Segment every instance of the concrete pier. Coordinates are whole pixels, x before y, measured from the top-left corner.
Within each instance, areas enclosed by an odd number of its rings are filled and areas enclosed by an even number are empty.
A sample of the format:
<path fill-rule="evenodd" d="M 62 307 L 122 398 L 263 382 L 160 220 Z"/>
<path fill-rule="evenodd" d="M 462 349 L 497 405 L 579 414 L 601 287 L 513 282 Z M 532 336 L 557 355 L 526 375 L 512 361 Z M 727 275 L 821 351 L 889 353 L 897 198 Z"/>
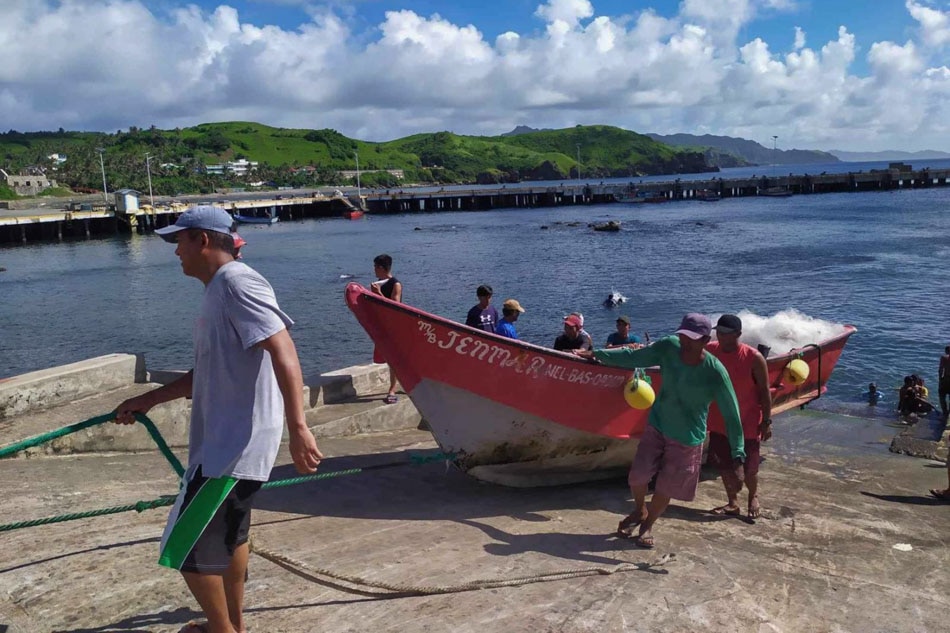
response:
<path fill-rule="evenodd" d="M 531 208 L 614 203 L 619 194 L 642 193 L 660 200 L 699 200 L 711 193 L 721 198 L 773 195 L 777 192 L 799 195 L 838 192 L 864 192 L 950 186 L 950 170 L 920 170 L 894 169 L 842 174 L 778 174 L 767 168 L 769 174 L 754 178 L 685 180 L 677 179 L 655 182 L 601 183 L 537 186 L 529 183 L 449 189 L 419 188 L 368 190 L 359 198 L 310 192 L 229 200 L 214 199 L 206 202 L 220 205 L 235 214 L 245 214 L 266 210 L 284 221 L 339 216 L 356 206 L 370 213 L 403 213 L 457 211 L 480 211 L 505 208 Z M 146 206 L 131 214 L 117 214 L 103 207 L 87 211 L 25 210 L 0 211 L 0 243 L 61 240 L 65 237 L 85 237 L 122 232 L 146 233 L 173 223 L 189 204 L 173 203 L 166 205 Z"/>

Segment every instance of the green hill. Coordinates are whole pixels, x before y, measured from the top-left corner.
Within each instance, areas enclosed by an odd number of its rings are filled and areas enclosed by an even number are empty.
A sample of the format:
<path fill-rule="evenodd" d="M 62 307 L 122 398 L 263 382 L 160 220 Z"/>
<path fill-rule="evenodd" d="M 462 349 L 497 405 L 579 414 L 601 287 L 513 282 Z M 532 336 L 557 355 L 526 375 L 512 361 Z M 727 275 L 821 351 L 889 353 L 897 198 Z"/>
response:
<path fill-rule="evenodd" d="M 150 156 L 152 184 L 155 194 L 201 191 L 259 181 L 296 186 L 344 183 L 338 172 L 355 169 L 356 152 L 366 185 L 392 186 L 400 182 L 386 172 L 373 170 L 402 169 L 408 182 L 510 182 L 522 180 L 563 179 L 578 175 L 578 149 L 581 176 L 591 178 L 712 171 L 701 152 L 674 148 L 637 133 L 610 126 L 587 126 L 530 132 L 513 136 L 466 136 L 445 132 L 419 134 L 382 143 L 354 140 L 330 129 L 318 130 L 275 128 L 251 122 L 227 122 L 170 130 L 132 128 L 114 133 L 76 132 L 67 131 L 22 133 L 14 131 L 0 134 L 0 165 L 12 173 L 33 165 L 46 166 L 50 177 L 73 188 L 102 189 L 101 156 L 110 190 L 127 187 L 147 191 L 146 153 Z M 205 165 L 239 159 L 259 162 L 259 168 L 244 178 L 205 174 Z M 66 162 L 54 166 L 48 157 L 53 154 L 67 155 Z"/>

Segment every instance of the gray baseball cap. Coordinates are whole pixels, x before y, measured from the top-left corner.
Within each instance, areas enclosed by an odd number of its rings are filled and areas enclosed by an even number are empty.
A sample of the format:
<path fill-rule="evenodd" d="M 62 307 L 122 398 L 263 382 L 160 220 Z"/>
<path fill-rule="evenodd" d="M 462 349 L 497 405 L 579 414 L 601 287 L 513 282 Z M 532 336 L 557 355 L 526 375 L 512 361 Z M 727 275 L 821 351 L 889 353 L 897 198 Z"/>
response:
<path fill-rule="evenodd" d="M 197 229 L 212 231 L 231 235 L 234 221 L 231 215 L 224 208 L 208 205 L 202 205 L 193 207 L 180 215 L 175 224 L 154 231 L 166 241 L 172 243 L 177 243 L 177 233 L 182 230 Z"/>

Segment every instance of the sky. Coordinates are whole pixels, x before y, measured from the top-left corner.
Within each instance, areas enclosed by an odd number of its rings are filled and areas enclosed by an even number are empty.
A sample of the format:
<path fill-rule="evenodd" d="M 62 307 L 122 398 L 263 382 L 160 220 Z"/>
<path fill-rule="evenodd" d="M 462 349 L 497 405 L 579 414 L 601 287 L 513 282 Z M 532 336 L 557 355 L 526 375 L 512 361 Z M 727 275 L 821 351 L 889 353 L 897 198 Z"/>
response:
<path fill-rule="evenodd" d="M 381 142 L 415 133 L 447 130 L 462 134 L 499 134 L 520 125 L 559 129 L 580 124 L 609 124 L 640 132 L 713 134 L 743 137 L 784 149 L 950 151 L 950 0 L 331 0 L 327 3 L 307 0 L 0 0 L 0 129 L 26 131 L 59 129 L 113 131 L 131 126 L 173 128 L 218 121 L 253 121 L 280 127 L 332 129 L 360 139 Z"/>

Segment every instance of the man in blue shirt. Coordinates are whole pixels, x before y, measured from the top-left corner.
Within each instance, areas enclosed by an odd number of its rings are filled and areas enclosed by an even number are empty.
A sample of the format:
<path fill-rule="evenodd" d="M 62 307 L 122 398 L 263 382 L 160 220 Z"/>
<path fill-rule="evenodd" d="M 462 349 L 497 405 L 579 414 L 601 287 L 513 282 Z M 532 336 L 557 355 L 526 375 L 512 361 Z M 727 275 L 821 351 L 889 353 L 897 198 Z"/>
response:
<path fill-rule="evenodd" d="M 630 333 L 631 325 L 630 319 L 625 315 L 620 315 L 617 319 L 616 323 L 617 331 L 608 336 L 606 347 L 608 349 L 627 346 L 636 347 L 642 346 L 642 342 L 639 337 Z"/>
<path fill-rule="evenodd" d="M 514 299 L 507 299 L 503 305 L 503 317 L 496 327 L 495 333 L 505 337 L 518 340 L 518 337 L 514 325 L 521 313 L 525 312 L 518 301 Z"/>

